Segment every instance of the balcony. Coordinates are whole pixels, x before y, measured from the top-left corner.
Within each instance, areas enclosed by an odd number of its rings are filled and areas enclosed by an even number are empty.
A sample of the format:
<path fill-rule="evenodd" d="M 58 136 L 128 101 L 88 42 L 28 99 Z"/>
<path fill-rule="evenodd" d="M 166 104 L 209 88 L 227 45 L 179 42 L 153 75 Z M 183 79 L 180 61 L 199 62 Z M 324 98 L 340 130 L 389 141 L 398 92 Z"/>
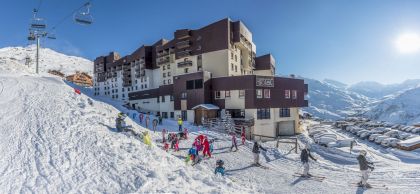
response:
<path fill-rule="evenodd" d="M 178 63 L 178 68 L 188 67 L 192 66 L 192 61 L 186 61 L 188 60 L 181 62 Z"/>
<path fill-rule="evenodd" d="M 170 58 L 168 57 L 164 58 L 160 58 L 160 60 L 156 63 L 159 65 L 165 64 L 170 62 Z"/>
<path fill-rule="evenodd" d="M 186 57 L 191 55 L 191 51 L 187 50 L 185 51 L 183 51 L 177 52 L 177 57 L 180 58 Z"/>
<path fill-rule="evenodd" d="M 179 49 L 181 49 L 186 48 L 191 46 L 191 41 L 187 40 L 183 41 L 181 41 L 176 43 L 176 47 Z"/>

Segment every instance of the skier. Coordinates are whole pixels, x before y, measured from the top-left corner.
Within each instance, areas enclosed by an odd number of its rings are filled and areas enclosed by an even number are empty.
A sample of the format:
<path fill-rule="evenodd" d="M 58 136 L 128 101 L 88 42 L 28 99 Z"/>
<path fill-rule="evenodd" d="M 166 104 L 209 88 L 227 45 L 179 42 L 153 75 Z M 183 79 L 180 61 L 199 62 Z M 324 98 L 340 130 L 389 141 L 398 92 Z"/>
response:
<path fill-rule="evenodd" d="M 146 128 L 148 128 L 150 120 L 149 112 L 148 114 L 147 112 L 145 123 L 146 121 Z"/>
<path fill-rule="evenodd" d="M 357 185 L 365 188 L 371 188 L 371 185 L 367 183 L 368 178 L 369 176 L 369 172 L 374 170 L 373 163 L 367 161 L 366 156 L 367 152 L 365 150 L 361 150 L 363 151 L 360 151 L 360 155 L 357 157 L 357 161 L 358 160 L 361 172 L 362 175 L 361 180 Z"/>
<path fill-rule="evenodd" d="M 174 140 L 172 141 L 176 142 L 174 144 L 174 151 L 177 151 L 175 152 L 179 151 L 179 139 L 175 134 Z"/>
<path fill-rule="evenodd" d="M 204 157 L 208 155 L 209 158 L 211 158 L 210 146 L 209 142 L 207 138 L 204 139 L 203 148 L 203 155 Z"/>
<path fill-rule="evenodd" d="M 172 134 L 174 133 L 170 134 L 171 149 L 175 149 L 176 138 L 176 134 Z"/>
<path fill-rule="evenodd" d="M 143 117 L 144 117 L 143 113 L 140 113 L 139 118 L 140 123 L 144 122 L 143 121 Z"/>
<path fill-rule="evenodd" d="M 264 150 L 262 151 L 268 151 L 260 145 L 259 145 L 257 141 L 254 141 L 253 149 L 252 150 L 254 157 L 254 165 L 259 166 L 260 166 L 259 159 L 260 149 Z"/>
<path fill-rule="evenodd" d="M 232 135 L 232 145 L 230 149 L 231 152 L 234 146 L 236 148 L 235 152 L 236 151 L 238 150 L 237 145 L 236 135 L 234 132 L 230 135 Z"/>
<path fill-rule="evenodd" d="M 217 166 L 215 169 L 215 174 L 220 173 L 223 177 L 225 174 L 225 168 L 223 167 L 224 163 L 223 160 L 217 160 L 216 164 Z"/>
<path fill-rule="evenodd" d="M 157 119 L 153 119 L 152 125 L 154 133 L 156 132 L 157 124 L 158 124 L 158 120 Z"/>
<path fill-rule="evenodd" d="M 178 122 L 177 120 L 178 125 L 179 129 L 178 127 L 179 131 L 182 131 L 182 126 L 183 122 L 181 117 L 178 117 Z"/>
<path fill-rule="evenodd" d="M 201 151 L 202 147 L 200 140 L 197 138 L 196 138 L 194 143 L 192 144 L 196 147 L 197 151 L 197 152 Z"/>
<path fill-rule="evenodd" d="M 316 159 L 311 155 L 310 151 L 310 147 L 309 145 L 305 145 L 304 148 L 301 153 L 300 157 L 301 161 L 303 164 L 304 169 L 302 177 L 310 177 L 311 175 L 309 173 L 309 158 L 310 158 L 315 161 L 317 161 L 317 159 Z"/>
<path fill-rule="evenodd" d="M 210 145 L 210 153 L 213 153 L 213 149 L 214 151 L 213 147 L 214 149 L 213 144 L 214 140 L 213 139 L 209 141 Z"/>
<path fill-rule="evenodd" d="M 242 130 L 241 135 L 242 145 L 244 145 L 246 139 L 245 132 L 245 127 L 243 127 Z"/>
<path fill-rule="evenodd" d="M 166 142 L 164 142 L 164 149 L 167 153 L 169 149 L 169 144 Z"/>
<path fill-rule="evenodd" d="M 147 146 L 151 147 L 151 138 L 148 132 L 149 131 L 145 131 L 144 133 L 143 131 L 143 138 L 144 144 L 149 145 Z"/>
<path fill-rule="evenodd" d="M 89 105 L 92 106 L 93 106 L 93 102 L 89 97 L 87 100 Z"/>
<path fill-rule="evenodd" d="M 162 142 L 165 143 L 166 141 L 166 129 L 162 129 Z"/>
<path fill-rule="evenodd" d="M 186 158 L 186 163 L 187 163 L 191 160 L 194 166 L 194 163 L 195 165 L 197 158 L 198 160 L 198 153 L 197 148 L 196 150 L 194 143 L 190 149 L 189 148 L 188 156 Z"/>
<path fill-rule="evenodd" d="M 119 132 L 123 131 L 126 127 L 125 120 L 124 122 L 125 117 L 126 117 L 124 113 L 120 112 L 117 117 L 116 120 L 116 128 L 118 132 Z"/>
<path fill-rule="evenodd" d="M 184 128 L 184 138 L 187 139 L 188 139 L 188 129 L 186 128 Z"/>
<path fill-rule="evenodd" d="M 158 117 L 158 124 L 161 125 L 162 123 L 162 116 L 160 114 Z"/>
<path fill-rule="evenodd" d="M 137 115 L 136 113 L 133 113 L 132 117 L 134 118 L 132 119 L 135 119 Z"/>

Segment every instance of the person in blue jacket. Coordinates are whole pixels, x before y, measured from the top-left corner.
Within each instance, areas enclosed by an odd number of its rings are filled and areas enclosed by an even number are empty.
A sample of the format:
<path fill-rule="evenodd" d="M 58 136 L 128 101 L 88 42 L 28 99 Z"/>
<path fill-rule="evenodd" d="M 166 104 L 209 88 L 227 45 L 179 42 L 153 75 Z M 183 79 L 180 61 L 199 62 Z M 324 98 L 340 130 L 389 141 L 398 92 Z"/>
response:
<path fill-rule="evenodd" d="M 215 169 L 215 174 L 220 173 L 223 177 L 225 174 L 225 168 L 223 167 L 224 163 L 223 160 L 218 160 L 216 163 L 217 167 Z"/>

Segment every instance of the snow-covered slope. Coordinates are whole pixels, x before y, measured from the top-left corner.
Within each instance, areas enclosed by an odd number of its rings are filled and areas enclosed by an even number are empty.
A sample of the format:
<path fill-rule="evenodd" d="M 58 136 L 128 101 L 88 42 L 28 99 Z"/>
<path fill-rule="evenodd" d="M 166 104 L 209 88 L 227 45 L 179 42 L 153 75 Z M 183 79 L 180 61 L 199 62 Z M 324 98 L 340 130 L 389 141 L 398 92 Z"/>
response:
<path fill-rule="evenodd" d="M 80 57 L 70 56 L 57 52 L 48 48 L 41 48 L 40 51 L 40 67 L 39 65 L 40 72 L 48 72 L 48 70 L 58 70 L 67 75 L 75 73 L 77 71 L 81 71 L 86 72 L 92 75 L 93 67 L 93 62 L 86 59 Z M 6 47 L 0 49 L 0 72 L 26 72 L 28 73 L 35 72 L 35 59 L 36 47 L 33 45 L 25 47 Z M 31 62 L 29 67 L 25 65 L 25 57 L 30 57 Z"/>
<path fill-rule="evenodd" d="M 308 84 L 309 90 L 308 97 L 309 103 L 309 107 L 304 109 L 306 111 L 318 117 L 326 119 L 338 119 L 346 117 L 348 115 L 354 114 L 360 112 L 370 101 L 370 99 L 362 95 L 349 91 L 345 89 L 345 85 L 333 80 L 320 81 L 312 79 L 305 78 L 305 83 Z"/>
<path fill-rule="evenodd" d="M 368 111 L 365 114 L 370 117 L 377 120 L 386 121 L 403 124 L 412 124 L 420 122 L 420 87 L 418 87 L 404 92 L 398 95 L 390 97 L 384 100 L 379 102 Z"/>
<path fill-rule="evenodd" d="M 185 165 L 183 161 L 163 151 L 154 145 L 150 149 L 137 137 L 123 133 L 117 133 L 113 130 L 115 115 L 119 112 L 113 107 L 100 101 L 94 101 L 93 106 L 89 105 L 87 101 L 88 97 L 84 95 L 78 95 L 66 84 L 60 79 L 46 74 L 42 76 L 36 76 L 17 74 L 5 74 L 0 71 L 0 189 L 0 193 L 162 193 L 166 192 L 175 193 L 249 193 L 249 190 L 241 188 L 233 183 L 228 179 L 221 179 L 213 175 L 212 169 L 202 169 L 198 170 Z M 128 124 L 132 124 L 138 132 L 147 130 L 128 121 Z"/>

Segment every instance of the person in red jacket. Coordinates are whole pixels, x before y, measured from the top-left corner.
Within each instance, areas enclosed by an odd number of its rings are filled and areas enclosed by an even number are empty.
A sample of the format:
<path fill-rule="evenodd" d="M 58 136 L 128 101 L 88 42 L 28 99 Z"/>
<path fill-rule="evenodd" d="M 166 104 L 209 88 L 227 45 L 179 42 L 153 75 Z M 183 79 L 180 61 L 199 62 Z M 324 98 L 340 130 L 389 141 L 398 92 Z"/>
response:
<path fill-rule="evenodd" d="M 175 134 L 174 140 L 175 142 L 174 151 L 177 151 L 175 152 L 179 151 L 179 139 Z"/>
<path fill-rule="evenodd" d="M 204 139 L 203 148 L 203 155 L 204 157 L 208 155 L 209 158 L 211 158 L 210 146 L 209 142 L 207 138 Z"/>
<path fill-rule="evenodd" d="M 246 139 L 245 134 L 245 127 L 243 127 L 242 130 L 241 135 L 242 145 L 244 145 Z"/>

